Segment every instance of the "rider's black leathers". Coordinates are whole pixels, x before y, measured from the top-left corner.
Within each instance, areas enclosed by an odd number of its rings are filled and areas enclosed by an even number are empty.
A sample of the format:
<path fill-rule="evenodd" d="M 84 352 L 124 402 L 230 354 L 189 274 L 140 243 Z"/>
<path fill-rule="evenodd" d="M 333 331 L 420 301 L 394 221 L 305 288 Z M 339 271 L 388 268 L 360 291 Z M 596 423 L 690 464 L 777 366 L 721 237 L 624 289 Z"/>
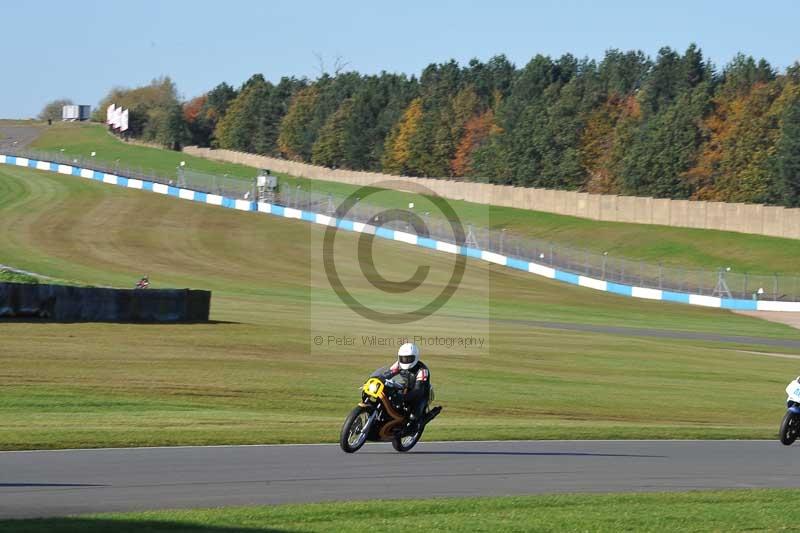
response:
<path fill-rule="evenodd" d="M 428 367 L 419 360 L 416 365 L 407 370 L 401 369 L 397 361 L 390 367 L 386 373 L 386 377 L 392 377 L 400 374 L 406 378 L 407 385 L 407 391 L 404 398 L 407 406 L 414 419 L 417 421 L 421 420 L 428 402 L 430 393 L 430 373 Z"/>

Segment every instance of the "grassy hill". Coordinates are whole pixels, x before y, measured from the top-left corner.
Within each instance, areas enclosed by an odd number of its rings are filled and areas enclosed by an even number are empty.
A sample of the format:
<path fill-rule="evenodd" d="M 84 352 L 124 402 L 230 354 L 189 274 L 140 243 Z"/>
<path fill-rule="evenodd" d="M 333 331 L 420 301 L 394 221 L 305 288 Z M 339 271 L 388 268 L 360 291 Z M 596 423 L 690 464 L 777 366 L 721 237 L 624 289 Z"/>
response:
<path fill-rule="evenodd" d="M 486 344 L 478 348 L 431 346 L 422 348 L 445 412 L 430 428 L 429 439 L 697 437 L 772 437 L 782 413 L 782 387 L 797 372 L 796 361 L 749 352 L 782 352 L 776 348 L 692 340 L 670 340 L 551 329 L 536 320 L 796 338 L 796 330 L 722 311 L 631 299 L 578 288 L 470 260 L 455 296 L 435 316 L 411 325 L 380 324 L 361 319 L 336 298 L 323 274 L 319 252 L 324 229 L 307 223 L 213 207 L 56 174 L 0 166 L 0 263 L 77 283 L 130 287 L 147 272 L 154 286 L 212 289 L 212 323 L 187 325 L 0 323 L 2 383 L 0 390 L 0 446 L 5 449 L 168 444 L 309 442 L 334 440 L 344 416 L 358 398 L 357 387 L 369 372 L 392 361 L 395 348 L 372 345 L 361 336 L 441 335 L 483 338 Z M 343 281 L 360 301 L 389 310 L 410 309 L 439 291 L 452 270 L 453 257 L 392 242 L 377 243 L 377 270 L 391 280 L 408 279 L 418 265 L 430 265 L 430 281 L 406 295 L 388 295 L 367 284 L 355 259 L 358 235 L 338 234 L 336 263 Z"/>
<path fill-rule="evenodd" d="M 734 272 L 797 274 L 800 270 L 795 259 L 800 256 L 800 241 L 740 233 L 597 221 L 553 214 L 492 206 L 486 206 L 458 201 L 449 201 L 463 222 L 480 227 L 507 228 L 514 234 L 529 236 L 563 245 L 578 247 L 599 253 L 608 252 L 610 256 L 686 268 L 716 269 L 730 266 Z M 94 124 L 57 124 L 44 130 L 43 135 L 32 145 L 35 149 L 58 151 L 86 158 L 94 151 L 98 160 L 113 162 L 118 161 L 123 166 L 151 168 L 172 175 L 181 161 L 186 161 L 189 169 L 251 179 L 255 176 L 255 168 L 206 160 L 179 153 L 124 143 L 109 135 L 103 126 Z M 281 176 L 282 180 L 305 189 L 345 196 L 356 190 L 355 186 Z M 405 207 L 409 201 L 416 202 L 418 212 L 437 212 L 425 198 L 402 193 L 386 193 L 377 201 L 389 207 Z"/>

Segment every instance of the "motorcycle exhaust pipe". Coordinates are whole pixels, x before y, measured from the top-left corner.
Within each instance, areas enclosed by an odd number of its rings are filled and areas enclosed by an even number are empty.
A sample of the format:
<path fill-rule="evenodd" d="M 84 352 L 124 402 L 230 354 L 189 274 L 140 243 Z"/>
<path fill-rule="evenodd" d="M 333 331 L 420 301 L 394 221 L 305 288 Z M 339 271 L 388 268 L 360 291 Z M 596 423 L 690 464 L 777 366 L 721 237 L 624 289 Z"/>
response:
<path fill-rule="evenodd" d="M 425 425 L 434 419 L 441 412 L 442 408 L 441 406 L 437 406 L 429 411 L 425 416 L 423 419 L 422 424 Z"/>

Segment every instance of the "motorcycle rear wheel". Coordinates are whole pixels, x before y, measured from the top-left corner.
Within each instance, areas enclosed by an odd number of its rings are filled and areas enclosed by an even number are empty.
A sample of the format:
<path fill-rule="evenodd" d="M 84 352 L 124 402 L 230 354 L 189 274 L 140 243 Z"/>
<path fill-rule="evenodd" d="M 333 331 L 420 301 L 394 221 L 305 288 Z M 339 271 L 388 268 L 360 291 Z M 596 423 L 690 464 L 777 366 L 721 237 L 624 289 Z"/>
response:
<path fill-rule="evenodd" d="M 341 430 L 340 437 L 340 446 L 343 451 L 347 453 L 353 453 L 359 450 L 363 446 L 366 441 L 367 434 L 360 434 L 369 417 L 369 412 L 361 406 L 357 406 L 347 416 Z"/>
<path fill-rule="evenodd" d="M 399 452 L 406 452 L 412 449 L 419 441 L 424 430 L 424 426 L 421 426 L 419 430 L 414 435 L 406 436 L 396 435 L 392 440 L 392 445 L 395 450 Z"/>
<path fill-rule="evenodd" d="M 798 435 L 798 426 L 800 422 L 800 418 L 788 411 L 784 416 L 781 423 L 779 435 L 781 444 L 788 446 L 794 443 Z"/>

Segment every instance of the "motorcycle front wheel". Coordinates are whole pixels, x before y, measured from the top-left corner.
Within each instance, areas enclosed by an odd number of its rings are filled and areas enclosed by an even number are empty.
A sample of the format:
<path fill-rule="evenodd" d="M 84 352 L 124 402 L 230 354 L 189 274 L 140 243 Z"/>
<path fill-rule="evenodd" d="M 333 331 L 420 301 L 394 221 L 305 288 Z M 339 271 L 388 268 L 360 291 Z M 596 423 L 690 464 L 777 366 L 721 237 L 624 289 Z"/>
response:
<path fill-rule="evenodd" d="M 794 443 L 797 438 L 798 427 L 800 418 L 795 415 L 791 412 L 787 412 L 784 416 L 781 423 L 779 435 L 780 435 L 780 442 L 785 445 L 788 446 Z"/>
<path fill-rule="evenodd" d="M 361 406 L 356 406 L 349 414 L 346 418 L 341 430 L 340 437 L 340 446 L 343 451 L 347 453 L 353 453 L 359 450 L 363 446 L 366 441 L 367 435 L 363 430 L 366 425 L 369 418 L 369 412 Z"/>

